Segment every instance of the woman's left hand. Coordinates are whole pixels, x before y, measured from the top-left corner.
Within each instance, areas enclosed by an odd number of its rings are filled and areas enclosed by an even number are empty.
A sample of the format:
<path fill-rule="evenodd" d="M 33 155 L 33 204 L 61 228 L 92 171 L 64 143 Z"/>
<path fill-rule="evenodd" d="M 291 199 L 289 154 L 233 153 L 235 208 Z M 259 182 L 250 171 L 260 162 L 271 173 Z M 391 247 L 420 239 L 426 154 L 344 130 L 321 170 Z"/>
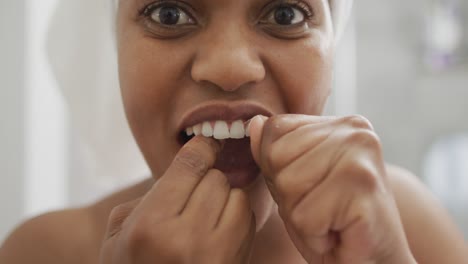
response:
<path fill-rule="evenodd" d="M 398 264 L 415 263 L 407 242 L 397 208 L 390 188 L 387 182 L 385 165 L 382 156 L 381 144 L 368 120 L 359 116 L 339 118 L 298 115 L 282 115 L 269 118 L 259 116 L 253 119 L 250 125 L 252 152 L 257 163 L 261 168 L 271 193 L 278 206 L 280 215 L 292 240 L 305 259 L 310 263 L 316 263 L 319 258 L 325 263 L 341 263 L 346 264 L 361 263 Z"/>

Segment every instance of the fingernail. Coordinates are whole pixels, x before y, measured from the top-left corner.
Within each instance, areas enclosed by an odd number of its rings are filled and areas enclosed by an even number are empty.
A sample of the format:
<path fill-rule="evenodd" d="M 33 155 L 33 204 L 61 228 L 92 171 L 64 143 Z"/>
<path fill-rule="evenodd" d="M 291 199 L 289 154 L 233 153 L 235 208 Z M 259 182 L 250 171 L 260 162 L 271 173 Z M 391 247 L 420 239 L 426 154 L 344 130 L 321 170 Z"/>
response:
<path fill-rule="evenodd" d="M 253 119 L 253 118 L 251 119 L 247 121 L 246 120 L 245 127 L 246 127 L 245 132 L 246 137 L 250 137 L 250 128 L 251 122 Z"/>
<path fill-rule="evenodd" d="M 245 134 L 246 132 L 246 137 L 250 137 L 250 134 L 252 133 L 250 133 L 252 121 L 258 116 L 256 116 L 250 119 L 251 120 L 246 121 L 246 127 Z"/>
<path fill-rule="evenodd" d="M 264 121 L 268 119 L 266 116 L 260 115 L 258 115 L 254 117 L 246 122 L 246 136 L 249 137 L 250 137 L 250 131 L 252 122 L 256 119 L 259 118 Z"/>

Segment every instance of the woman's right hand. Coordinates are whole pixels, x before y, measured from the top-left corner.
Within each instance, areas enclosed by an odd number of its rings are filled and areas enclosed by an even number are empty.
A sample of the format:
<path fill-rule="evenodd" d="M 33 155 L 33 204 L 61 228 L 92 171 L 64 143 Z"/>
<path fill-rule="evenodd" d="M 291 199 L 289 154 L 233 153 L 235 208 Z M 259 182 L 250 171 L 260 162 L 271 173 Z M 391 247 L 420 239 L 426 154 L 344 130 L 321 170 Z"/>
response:
<path fill-rule="evenodd" d="M 212 168 L 221 147 L 219 143 L 211 138 L 195 137 L 181 149 L 170 166 L 164 174 L 144 197 L 132 202 L 118 206 L 112 212 L 109 218 L 106 236 L 101 249 L 101 264 L 107 264 L 202 263 L 221 263 L 244 264 L 249 262 L 251 247 L 255 232 L 255 219 L 251 210 L 246 193 L 239 189 L 231 189 L 227 179 L 221 172 Z"/>

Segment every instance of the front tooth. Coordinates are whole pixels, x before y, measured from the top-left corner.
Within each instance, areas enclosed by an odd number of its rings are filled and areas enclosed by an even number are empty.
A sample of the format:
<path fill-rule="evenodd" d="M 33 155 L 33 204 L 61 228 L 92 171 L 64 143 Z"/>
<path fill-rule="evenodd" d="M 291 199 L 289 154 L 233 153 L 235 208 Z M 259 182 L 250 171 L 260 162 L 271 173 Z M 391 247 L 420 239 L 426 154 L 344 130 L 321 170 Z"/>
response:
<path fill-rule="evenodd" d="M 198 124 L 193 127 L 193 131 L 195 135 L 196 136 L 200 135 L 202 131 L 202 125 L 200 124 Z"/>
<path fill-rule="evenodd" d="M 210 123 L 211 122 L 204 122 L 202 126 L 202 135 L 206 137 L 212 137 L 213 135 L 213 129 Z"/>
<path fill-rule="evenodd" d="M 219 140 L 226 139 L 230 138 L 230 135 L 228 126 L 226 122 L 224 121 L 216 121 L 214 126 L 213 135 L 214 138 Z"/>
<path fill-rule="evenodd" d="M 230 131 L 230 137 L 234 139 L 241 139 L 245 137 L 245 131 L 243 122 L 240 120 L 239 120 L 232 123 Z"/>

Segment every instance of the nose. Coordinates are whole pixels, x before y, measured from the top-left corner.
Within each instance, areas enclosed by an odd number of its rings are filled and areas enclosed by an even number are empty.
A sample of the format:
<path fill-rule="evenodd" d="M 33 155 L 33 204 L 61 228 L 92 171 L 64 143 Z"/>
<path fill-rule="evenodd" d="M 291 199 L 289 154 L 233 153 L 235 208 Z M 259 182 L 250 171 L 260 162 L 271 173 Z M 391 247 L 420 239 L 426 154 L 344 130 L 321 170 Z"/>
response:
<path fill-rule="evenodd" d="M 261 81 L 265 78 L 265 68 L 258 53 L 248 40 L 248 33 L 244 32 L 238 27 L 233 26 L 229 29 L 226 27 L 216 32 L 206 32 L 207 39 L 201 42 L 201 46 L 197 49 L 197 53 L 192 65 L 191 74 L 193 80 L 199 83 L 207 83 L 225 91 L 233 92 L 239 89 Z"/>

